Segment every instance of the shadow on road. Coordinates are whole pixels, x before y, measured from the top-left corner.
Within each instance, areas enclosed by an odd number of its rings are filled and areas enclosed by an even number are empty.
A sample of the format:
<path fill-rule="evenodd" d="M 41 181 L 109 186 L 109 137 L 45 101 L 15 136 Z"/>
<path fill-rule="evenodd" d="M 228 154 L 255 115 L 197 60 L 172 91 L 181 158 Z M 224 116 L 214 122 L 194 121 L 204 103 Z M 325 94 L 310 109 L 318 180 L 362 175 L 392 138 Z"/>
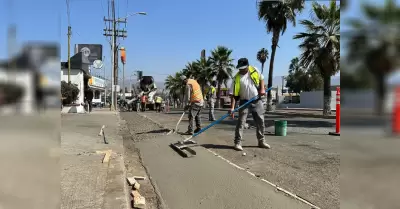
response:
<path fill-rule="evenodd" d="M 158 129 L 160 130 L 156 130 L 144 132 L 137 133 L 135 133 L 139 135 L 144 134 L 159 133 L 166 133 L 170 131 L 170 129 Z"/>
<path fill-rule="evenodd" d="M 233 147 L 231 146 L 226 145 L 210 144 L 202 144 L 201 146 L 208 149 L 233 149 Z"/>
<path fill-rule="evenodd" d="M 335 123 L 333 122 L 318 120 L 309 121 L 303 120 L 287 120 L 287 127 L 293 127 L 312 128 L 328 128 L 335 127 Z M 236 126 L 237 120 L 224 120 L 220 122 L 220 124 L 225 125 Z M 265 120 L 265 127 L 274 127 L 274 120 Z M 254 121 L 250 120 L 249 119 L 247 123 L 251 126 L 249 127 L 255 127 Z"/>

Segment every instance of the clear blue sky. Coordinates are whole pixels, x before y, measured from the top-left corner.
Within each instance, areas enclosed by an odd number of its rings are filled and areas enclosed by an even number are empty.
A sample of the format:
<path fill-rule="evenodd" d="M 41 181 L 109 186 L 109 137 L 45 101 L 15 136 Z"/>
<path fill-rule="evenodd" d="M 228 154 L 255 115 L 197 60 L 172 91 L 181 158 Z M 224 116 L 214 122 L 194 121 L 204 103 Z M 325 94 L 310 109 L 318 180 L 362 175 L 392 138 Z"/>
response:
<path fill-rule="evenodd" d="M 201 49 L 206 49 L 207 53 L 219 45 L 223 45 L 233 49 L 233 58 L 247 57 L 252 65 L 260 66 L 256 59 L 256 53 L 260 48 L 265 47 L 270 51 L 271 35 L 266 33 L 264 23 L 257 19 L 256 1 L 245 1 L 211 0 L 193 1 L 177 0 L 168 1 L 162 0 L 116 0 L 117 14 L 121 18 L 129 13 L 142 12 L 147 12 L 148 16 L 131 16 L 127 26 L 128 36 L 127 40 L 121 40 L 121 45 L 125 46 L 127 54 L 126 76 L 132 74 L 133 70 L 142 70 L 147 74 L 153 75 L 157 81 L 163 81 L 167 74 L 171 74 L 182 69 L 186 63 L 199 58 Z M 18 42 L 25 42 L 29 40 L 47 40 L 61 43 L 61 57 L 64 62 L 67 58 L 67 10 L 65 1 L 43 0 L 28 1 L 24 0 L 12 0 L 14 9 L 10 9 L 9 0 L 4 0 L 0 6 L 0 46 L 6 46 L 7 24 L 15 22 L 18 26 L 17 37 Z M 107 0 L 70 0 L 71 24 L 73 34 L 71 44 L 88 43 L 103 44 L 103 51 L 106 58 L 105 63 L 110 75 L 110 51 L 109 44 L 103 35 L 104 22 L 102 17 L 107 15 Z M 289 60 L 299 55 L 298 40 L 292 40 L 293 35 L 304 30 L 299 24 L 294 28 L 290 26 L 280 40 L 276 55 L 274 71 L 274 76 L 287 75 Z M 296 19 L 308 19 L 311 2 L 307 2 L 306 10 Z M 352 4 L 349 9 L 352 16 L 359 14 L 357 6 Z M 7 48 L 3 47 L 0 51 L 0 58 L 7 58 Z M 264 75 L 267 75 L 269 61 L 267 61 Z"/>

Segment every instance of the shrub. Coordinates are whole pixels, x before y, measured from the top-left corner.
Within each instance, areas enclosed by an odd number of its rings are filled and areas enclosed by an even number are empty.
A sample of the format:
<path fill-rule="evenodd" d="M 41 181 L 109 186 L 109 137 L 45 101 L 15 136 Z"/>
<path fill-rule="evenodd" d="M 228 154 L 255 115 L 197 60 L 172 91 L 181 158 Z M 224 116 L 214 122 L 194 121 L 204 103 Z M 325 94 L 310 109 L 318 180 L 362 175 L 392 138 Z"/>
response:
<path fill-rule="evenodd" d="M 79 90 L 78 87 L 73 84 L 65 82 L 66 81 L 61 81 L 61 94 L 63 99 L 62 101 L 63 105 L 71 104 L 73 102 L 77 100 L 79 94 Z"/>

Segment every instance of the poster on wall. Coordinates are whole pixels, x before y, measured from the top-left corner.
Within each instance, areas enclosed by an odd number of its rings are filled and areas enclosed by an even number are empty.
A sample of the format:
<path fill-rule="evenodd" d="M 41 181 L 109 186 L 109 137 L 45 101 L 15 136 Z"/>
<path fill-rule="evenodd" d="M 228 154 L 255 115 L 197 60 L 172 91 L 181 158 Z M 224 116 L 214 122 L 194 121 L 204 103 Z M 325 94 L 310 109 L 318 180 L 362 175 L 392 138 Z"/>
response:
<path fill-rule="evenodd" d="M 79 52 L 82 52 L 83 55 L 87 57 L 88 57 L 89 62 L 92 63 L 96 60 L 101 60 L 101 62 L 103 58 L 102 51 L 102 45 L 100 44 L 76 44 L 75 47 L 75 54 Z"/>

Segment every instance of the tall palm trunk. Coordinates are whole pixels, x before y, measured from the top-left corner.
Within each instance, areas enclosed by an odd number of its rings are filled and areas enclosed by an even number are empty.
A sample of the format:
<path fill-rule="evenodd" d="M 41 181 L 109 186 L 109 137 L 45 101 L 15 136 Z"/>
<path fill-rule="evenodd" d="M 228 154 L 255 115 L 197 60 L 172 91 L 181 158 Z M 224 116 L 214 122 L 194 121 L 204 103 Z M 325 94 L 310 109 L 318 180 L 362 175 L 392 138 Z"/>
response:
<path fill-rule="evenodd" d="M 279 30 L 274 30 L 273 33 L 272 43 L 271 50 L 271 56 L 269 69 L 268 80 L 268 89 L 272 87 L 273 75 L 274 58 L 275 58 L 276 49 L 279 39 Z M 268 91 L 267 94 L 267 111 L 272 111 L 272 95 L 271 91 Z"/>
<path fill-rule="evenodd" d="M 376 96 L 377 100 L 375 108 L 376 108 L 376 114 L 380 116 L 384 114 L 384 100 L 385 102 L 387 88 L 385 84 L 385 77 L 383 73 L 376 73 L 376 75 L 375 77 L 377 86 L 376 91 Z"/>
<path fill-rule="evenodd" d="M 323 115 L 326 116 L 331 115 L 331 78 L 330 74 L 326 73 L 324 73 L 323 76 L 323 93 L 324 97 L 323 104 Z"/>
<path fill-rule="evenodd" d="M 218 81 L 217 92 L 217 97 L 216 106 L 217 108 L 221 108 L 220 105 L 221 95 L 222 81 Z"/>
<path fill-rule="evenodd" d="M 264 62 L 260 63 L 262 64 L 261 67 L 261 71 L 262 69 L 261 74 L 263 74 L 264 66 Z"/>

